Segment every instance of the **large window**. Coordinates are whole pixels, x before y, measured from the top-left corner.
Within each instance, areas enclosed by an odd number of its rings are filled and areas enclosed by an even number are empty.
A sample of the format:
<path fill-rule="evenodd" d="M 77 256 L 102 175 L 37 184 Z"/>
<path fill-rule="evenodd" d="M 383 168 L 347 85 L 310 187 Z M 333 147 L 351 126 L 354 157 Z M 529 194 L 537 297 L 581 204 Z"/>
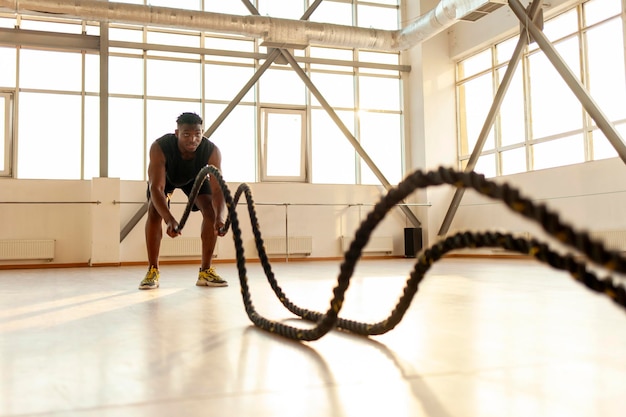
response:
<path fill-rule="evenodd" d="M 262 180 L 285 181 L 305 181 L 306 177 L 304 149 L 306 145 L 305 127 L 306 123 L 304 110 L 294 110 L 263 108 L 261 112 L 262 128 L 261 140 Z"/>
<path fill-rule="evenodd" d="M 289 51 L 301 67 L 297 71 L 281 56 L 252 82 L 271 50 L 262 45 L 262 40 L 247 36 L 109 22 L 108 27 L 108 94 L 107 129 L 101 129 L 99 33 L 98 23 L 50 16 L 17 16 L 0 13 L 0 27 L 60 33 L 58 40 L 43 48 L 40 43 L 0 46 L 0 93 L 7 91 L 15 95 L 10 100 L 2 96 L 4 144 L 2 174 L 25 178 L 88 179 L 99 176 L 101 171 L 124 180 L 145 180 L 150 146 L 158 137 L 174 131 L 176 119 L 181 112 L 192 111 L 202 115 L 209 137 L 221 150 L 224 179 L 237 182 L 288 181 L 346 184 L 377 184 L 381 183 L 365 161 L 371 159 L 389 182 L 398 183 L 403 176 L 403 120 L 401 72 L 399 53 L 316 46 Z M 310 15 L 312 21 L 396 30 L 400 21 L 398 0 L 324 0 Z M 298 20 L 315 0 L 256 0 L 251 2 L 262 16 Z M 252 13 L 242 1 L 184 0 L 175 3 L 177 8 L 241 15 Z M 170 0 L 125 0 L 131 4 L 173 7 Z M 63 150 L 64 164 L 51 166 L 44 162 L 47 155 Z M 10 148 L 11 121 L 17 120 L 14 149 Z M 13 102 L 19 103 L 16 119 L 8 116 Z M 355 140 L 368 155 L 359 154 L 353 145 Z M 11 152 L 15 152 L 16 168 L 10 170 Z M 107 163 L 107 170 L 100 170 L 101 163 Z M 102 145 L 108 149 L 101 158 Z M 109 134 L 101 139 L 101 130 Z M 228 106 L 236 98 L 236 106 Z"/>
<path fill-rule="evenodd" d="M 494 124 L 485 139 L 475 170 L 489 176 L 503 175 L 554 167 L 617 156 L 617 153 L 536 43 L 531 43 L 526 48 L 507 91 Z M 547 20 L 544 26 L 544 33 L 565 63 L 588 90 L 592 98 L 623 136 L 626 131 L 626 82 L 624 62 L 624 39 L 620 0 L 590 0 Z M 480 133 L 517 41 L 514 37 L 494 45 L 457 63 L 457 94 L 459 137 L 459 164 L 464 168 L 476 146 Z"/>
<path fill-rule="evenodd" d="M 12 140 L 11 133 L 12 97 L 11 93 L 6 93 L 0 92 L 0 137 L 3 138 L 3 146 L 0 146 L 0 176 L 9 176 L 11 173 L 11 148 Z"/>

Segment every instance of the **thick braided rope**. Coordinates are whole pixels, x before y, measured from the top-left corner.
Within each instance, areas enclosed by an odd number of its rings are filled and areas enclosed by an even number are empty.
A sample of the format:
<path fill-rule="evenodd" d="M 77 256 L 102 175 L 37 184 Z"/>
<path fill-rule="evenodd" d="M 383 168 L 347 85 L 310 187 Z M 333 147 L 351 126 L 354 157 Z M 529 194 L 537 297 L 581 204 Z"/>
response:
<path fill-rule="evenodd" d="M 568 272 L 578 281 L 593 291 L 604 294 L 622 307 L 626 307 L 626 293 L 624 286 L 614 283 L 610 277 L 599 279 L 580 262 L 570 255 L 561 255 L 549 249 L 547 245 L 534 239 L 517 238 L 510 234 L 489 232 L 483 233 L 464 232 L 444 239 L 421 253 L 397 304 L 388 317 L 380 322 L 369 324 L 338 317 L 354 269 L 372 232 L 388 211 L 416 189 L 436 185 L 449 184 L 457 187 L 472 188 L 484 195 L 504 202 L 508 207 L 526 217 L 539 223 L 546 232 L 563 243 L 583 253 L 591 262 L 610 270 L 624 272 L 626 263 L 619 253 L 606 250 L 602 244 L 594 241 L 584 232 L 577 232 L 571 227 L 562 223 L 556 214 L 550 212 L 544 205 L 536 205 L 509 186 L 496 184 L 475 173 L 465 173 L 443 168 L 423 174 L 420 170 L 410 175 L 378 202 L 359 228 L 341 266 L 337 284 L 328 311 L 321 313 L 301 308 L 292 303 L 278 285 L 265 251 L 250 189 L 246 184 L 240 184 L 234 199 L 216 167 L 207 166 L 197 175 L 198 189 L 209 173 L 214 175 L 222 188 L 229 215 L 224 230 L 232 224 L 242 295 L 246 312 L 253 323 L 260 328 L 292 339 L 305 341 L 316 340 L 335 327 L 362 335 L 382 334 L 392 329 L 401 321 L 418 289 L 419 284 L 432 264 L 451 251 L 464 248 L 497 247 L 532 256 L 539 261 Z M 247 282 L 244 253 L 236 208 L 241 193 L 245 194 L 258 253 L 268 281 L 278 298 L 288 310 L 302 318 L 317 323 L 313 329 L 302 329 L 267 319 L 259 314 L 254 308 Z M 192 189 L 190 196 L 190 208 L 194 194 Z"/>

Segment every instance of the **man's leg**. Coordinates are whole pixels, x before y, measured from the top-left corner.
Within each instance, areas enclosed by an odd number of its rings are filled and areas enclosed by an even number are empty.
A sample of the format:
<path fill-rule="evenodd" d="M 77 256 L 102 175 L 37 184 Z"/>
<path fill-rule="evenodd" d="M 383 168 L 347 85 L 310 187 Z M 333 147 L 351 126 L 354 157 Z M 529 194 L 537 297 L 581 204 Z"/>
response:
<path fill-rule="evenodd" d="M 151 202 L 149 202 L 147 219 L 145 227 L 145 234 L 146 246 L 148 257 L 149 267 L 146 275 L 139 285 L 139 289 L 154 289 L 159 287 L 159 272 L 158 268 L 160 245 L 162 237 L 162 219 L 154 207 Z"/>
<path fill-rule="evenodd" d="M 195 202 L 202 214 L 201 238 L 202 242 L 202 255 L 201 266 L 198 280 L 196 285 L 203 286 L 228 286 L 227 282 L 222 279 L 217 274 L 211 266 L 212 259 L 215 248 L 218 235 L 215 225 L 215 213 L 210 194 L 199 194 Z"/>
<path fill-rule="evenodd" d="M 210 268 L 213 255 L 215 248 L 217 237 L 217 232 L 215 228 L 215 212 L 212 203 L 212 199 L 210 194 L 198 194 L 196 201 L 196 206 L 198 206 L 202 214 L 201 236 L 202 244 L 202 254 L 201 269 L 204 270 Z"/>

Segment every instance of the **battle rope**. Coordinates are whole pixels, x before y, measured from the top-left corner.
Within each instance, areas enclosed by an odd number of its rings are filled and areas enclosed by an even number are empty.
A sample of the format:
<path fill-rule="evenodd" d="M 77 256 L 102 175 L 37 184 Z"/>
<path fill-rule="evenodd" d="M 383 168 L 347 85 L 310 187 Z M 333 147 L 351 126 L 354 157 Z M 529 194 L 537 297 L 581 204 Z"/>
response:
<path fill-rule="evenodd" d="M 416 189 L 446 184 L 461 188 L 471 188 L 490 198 L 503 201 L 509 208 L 525 217 L 538 223 L 547 233 L 566 245 L 580 252 L 592 263 L 611 271 L 626 273 L 626 260 L 617 252 L 605 249 L 602 243 L 593 241 L 587 233 L 576 231 L 570 226 L 561 222 L 558 215 L 520 195 L 519 191 L 506 184 L 499 185 L 474 172 L 467 173 L 444 168 L 424 173 L 418 170 L 408 176 L 381 198 L 359 227 L 340 267 L 340 271 L 329 308 L 324 314 L 299 307 L 291 302 L 278 284 L 265 251 L 251 192 L 247 184 L 240 184 L 233 198 L 218 169 L 207 164 L 198 174 L 189 196 L 189 201 L 179 224 L 179 231 L 183 227 L 202 183 L 212 174 L 219 182 L 228 211 L 228 216 L 224 229 L 232 226 L 242 296 L 246 312 L 250 320 L 259 328 L 295 340 L 310 341 L 319 339 L 335 327 L 361 335 L 376 335 L 385 333 L 392 329 L 401 321 L 418 289 L 419 284 L 432 265 L 450 251 L 466 248 L 498 247 L 530 256 L 557 269 L 569 272 L 575 280 L 595 292 L 603 294 L 619 305 L 626 308 L 626 289 L 610 276 L 600 279 L 585 264 L 569 254 L 563 255 L 551 250 L 548 245 L 537 240 L 516 237 L 509 233 L 489 232 L 469 232 L 457 233 L 438 242 L 420 254 L 395 307 L 387 318 L 377 323 L 364 323 L 338 317 L 355 267 L 372 232 L 388 212 Z M 262 317 L 254 308 L 248 285 L 244 252 L 236 207 L 242 192 L 245 196 L 258 254 L 269 284 L 281 302 L 289 311 L 305 320 L 316 323 L 315 327 L 307 329 L 294 327 Z"/>

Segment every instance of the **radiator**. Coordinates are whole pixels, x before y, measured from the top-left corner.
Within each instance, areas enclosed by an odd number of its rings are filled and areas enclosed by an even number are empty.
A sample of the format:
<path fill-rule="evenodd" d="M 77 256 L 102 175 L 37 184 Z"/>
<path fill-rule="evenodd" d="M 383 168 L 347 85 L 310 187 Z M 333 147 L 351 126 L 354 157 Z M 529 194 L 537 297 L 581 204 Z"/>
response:
<path fill-rule="evenodd" d="M 267 255 L 311 255 L 312 251 L 312 237 L 306 236 L 296 236 L 288 238 L 288 247 L 289 251 L 287 251 L 287 239 L 284 237 L 272 237 L 264 238 L 264 245 Z"/>
<path fill-rule="evenodd" d="M 380 253 L 391 254 L 393 251 L 393 237 L 381 237 L 371 236 L 367 244 L 363 249 L 363 253 Z M 349 250 L 350 245 L 354 239 L 353 237 L 341 236 L 341 242 L 343 253 Z"/>
<path fill-rule="evenodd" d="M 200 237 L 190 238 L 183 238 L 181 237 L 171 238 L 165 235 L 161 242 L 160 256 L 167 257 L 201 257 L 202 253 L 202 242 Z M 218 246 L 219 238 L 214 250 L 213 257 L 216 257 L 218 252 Z"/>
<path fill-rule="evenodd" d="M 626 230 L 606 230 L 602 231 L 590 231 L 589 233 L 591 237 L 595 240 L 601 241 L 608 249 L 619 251 L 626 251 Z"/>
<path fill-rule="evenodd" d="M 17 240 L 0 240 L 0 260 L 45 260 L 50 261 L 54 258 L 55 244 L 55 240 L 31 240 L 19 239 Z"/>

